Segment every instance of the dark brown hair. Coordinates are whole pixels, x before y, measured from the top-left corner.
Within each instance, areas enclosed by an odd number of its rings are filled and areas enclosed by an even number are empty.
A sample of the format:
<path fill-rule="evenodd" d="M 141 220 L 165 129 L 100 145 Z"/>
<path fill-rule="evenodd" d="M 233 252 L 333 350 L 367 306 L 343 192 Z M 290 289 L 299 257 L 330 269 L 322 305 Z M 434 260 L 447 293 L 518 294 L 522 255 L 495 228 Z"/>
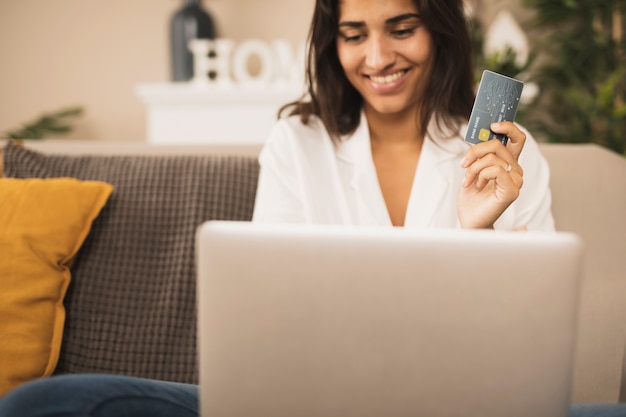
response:
<path fill-rule="evenodd" d="M 419 123 L 424 135 L 432 115 L 438 116 L 437 125 L 455 123 L 459 118 L 468 119 L 474 99 L 474 85 L 471 46 L 468 24 L 464 14 L 462 0 L 414 0 L 422 21 L 432 37 L 435 51 L 435 59 L 430 80 L 424 95 Z M 336 139 L 340 136 L 354 132 L 359 124 L 363 100 L 361 96 L 348 80 L 340 63 L 336 46 L 339 20 L 339 0 L 316 0 L 312 21 L 308 37 L 308 52 L 306 63 L 307 96 L 298 101 L 290 103 L 280 109 L 279 116 L 288 111 L 290 115 L 299 115 L 305 125 L 312 114 L 319 117 L 332 137 Z"/>

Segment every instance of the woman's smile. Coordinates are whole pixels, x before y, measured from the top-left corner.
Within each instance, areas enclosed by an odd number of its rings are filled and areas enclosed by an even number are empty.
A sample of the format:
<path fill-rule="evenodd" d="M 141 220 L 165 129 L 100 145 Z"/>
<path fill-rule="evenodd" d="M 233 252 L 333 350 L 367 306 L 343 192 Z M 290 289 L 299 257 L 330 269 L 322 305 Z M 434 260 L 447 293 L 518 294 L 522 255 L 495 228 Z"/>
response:
<path fill-rule="evenodd" d="M 404 83 L 407 77 L 409 70 L 401 70 L 385 75 L 366 75 L 365 77 L 369 79 L 371 87 L 376 91 L 380 93 L 392 93 L 398 90 Z"/>

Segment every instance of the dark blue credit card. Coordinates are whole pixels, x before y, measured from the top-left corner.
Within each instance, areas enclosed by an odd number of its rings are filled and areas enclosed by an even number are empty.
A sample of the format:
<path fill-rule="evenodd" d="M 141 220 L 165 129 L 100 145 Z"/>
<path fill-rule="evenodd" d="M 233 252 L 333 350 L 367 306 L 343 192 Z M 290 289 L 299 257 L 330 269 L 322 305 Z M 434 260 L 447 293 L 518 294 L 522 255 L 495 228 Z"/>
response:
<path fill-rule="evenodd" d="M 478 90 L 470 117 L 467 132 L 465 137 L 465 141 L 472 144 L 476 144 L 494 139 L 498 139 L 506 146 L 508 139 L 507 135 L 497 134 L 490 130 L 491 123 L 505 121 L 514 121 L 524 85 L 521 81 L 491 71 L 485 70 L 482 75 Z"/>

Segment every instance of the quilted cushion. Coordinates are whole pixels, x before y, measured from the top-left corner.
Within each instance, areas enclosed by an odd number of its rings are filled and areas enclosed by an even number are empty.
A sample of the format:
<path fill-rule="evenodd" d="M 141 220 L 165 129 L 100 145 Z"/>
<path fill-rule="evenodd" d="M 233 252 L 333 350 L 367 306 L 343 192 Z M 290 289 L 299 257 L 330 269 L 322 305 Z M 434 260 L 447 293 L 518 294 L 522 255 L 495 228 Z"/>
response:
<path fill-rule="evenodd" d="M 4 149 L 4 176 L 24 178 L 73 177 L 78 179 L 103 181 L 112 184 L 116 191 L 93 224 L 91 232 L 77 255 L 71 271 L 73 279 L 65 300 L 67 314 L 64 338 L 56 373 L 75 373 L 92 372 L 121 374 L 197 384 L 194 239 L 196 228 L 206 220 L 251 220 L 259 168 L 256 159 L 248 157 L 204 155 L 166 156 L 123 156 L 89 155 L 73 156 L 45 154 L 9 143 Z"/>

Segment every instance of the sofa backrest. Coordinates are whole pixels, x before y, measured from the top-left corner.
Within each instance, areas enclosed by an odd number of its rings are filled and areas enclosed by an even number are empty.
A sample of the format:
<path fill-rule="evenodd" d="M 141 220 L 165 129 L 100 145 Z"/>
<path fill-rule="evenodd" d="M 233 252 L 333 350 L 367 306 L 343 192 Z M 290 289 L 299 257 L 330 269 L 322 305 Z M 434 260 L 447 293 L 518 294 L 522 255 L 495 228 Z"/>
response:
<path fill-rule="evenodd" d="M 548 161 L 551 171 L 552 206 L 557 229 L 574 232 L 583 238 L 585 245 L 585 257 L 579 315 L 579 330 L 573 390 L 573 400 L 577 402 L 617 402 L 622 385 L 621 401 L 626 402 L 626 370 L 624 362 L 626 341 L 626 158 L 594 144 L 540 144 L 540 149 Z"/>

